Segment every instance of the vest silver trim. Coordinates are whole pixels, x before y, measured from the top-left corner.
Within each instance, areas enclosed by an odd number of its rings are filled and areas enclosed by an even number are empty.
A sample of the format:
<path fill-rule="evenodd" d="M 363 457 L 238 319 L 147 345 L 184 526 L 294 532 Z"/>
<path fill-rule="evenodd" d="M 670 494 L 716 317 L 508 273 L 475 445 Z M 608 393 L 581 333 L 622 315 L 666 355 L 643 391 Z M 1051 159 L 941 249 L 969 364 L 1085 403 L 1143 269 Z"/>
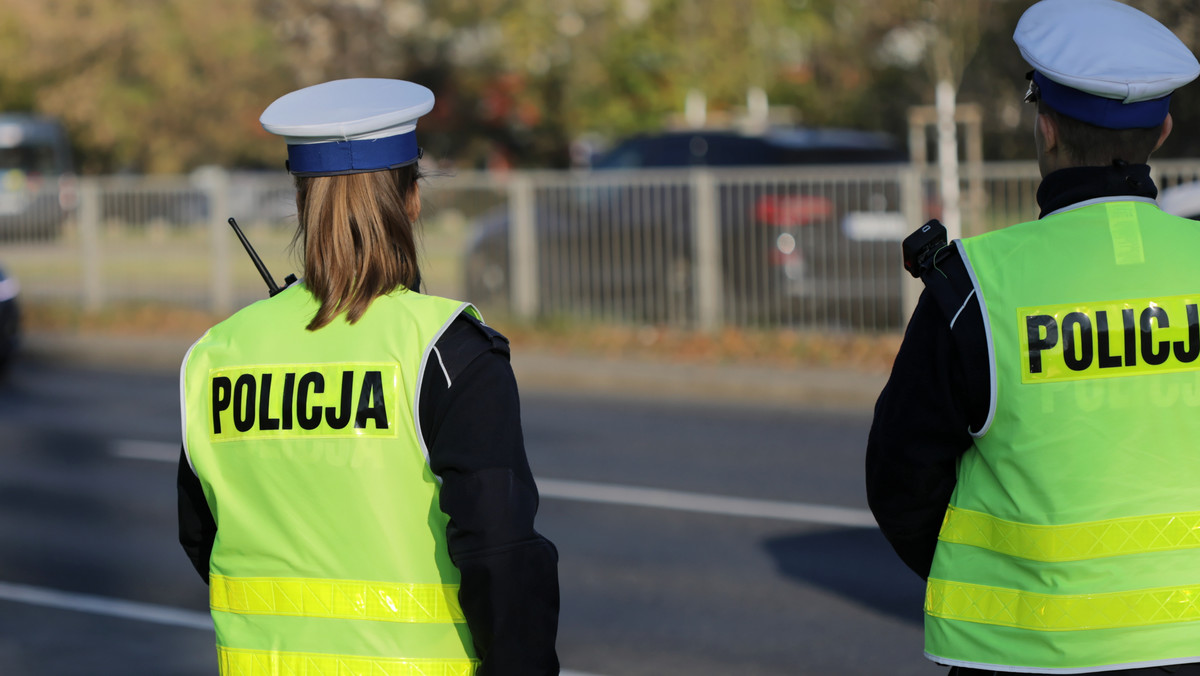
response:
<path fill-rule="evenodd" d="M 1200 663 L 1200 655 L 1192 657 L 1178 658 L 1076 668 L 1044 668 L 1024 666 L 1015 666 L 991 664 L 949 659 L 937 656 L 925 651 L 924 654 L 926 658 L 940 665 L 961 667 L 1002 672 L 1013 672 L 1027 674 L 1084 674 L 1133 669 L 1147 668 Z"/>
<path fill-rule="evenodd" d="M 974 439 L 982 438 L 987 432 L 995 417 L 998 396 L 998 383 L 994 341 L 990 320 L 984 296 L 981 291 L 981 287 L 961 240 L 953 241 L 969 275 L 980 306 L 988 353 L 989 367 L 989 407 L 987 417 L 979 430 L 967 430 Z"/>
<path fill-rule="evenodd" d="M 195 347 L 209 335 L 208 330 L 189 347 L 181 363 L 179 380 L 181 419 L 181 431 L 183 451 L 189 466 L 194 475 L 198 476 L 193 463 L 187 441 L 188 437 L 187 397 L 186 384 L 186 376 L 188 363 Z"/>
<path fill-rule="evenodd" d="M 1124 195 L 1126 196 L 1111 196 L 1095 198 L 1070 205 L 1056 210 L 1047 214 L 1044 218 L 1079 208 L 1105 203 L 1114 202 L 1142 202 L 1158 206 L 1156 199 L 1136 196 Z"/>
<path fill-rule="evenodd" d="M 432 337 L 426 346 L 417 373 L 411 413 L 418 444 L 428 466 L 430 462 L 430 455 L 421 427 L 419 414 L 421 391 L 425 372 L 430 355 L 436 351 L 436 344 L 457 317 L 469 308 L 475 308 L 471 303 L 462 302 Z M 440 484 L 443 479 L 434 474 Z M 442 365 L 443 371 L 445 373 L 444 365 Z M 446 379 L 449 383 L 449 375 Z"/>

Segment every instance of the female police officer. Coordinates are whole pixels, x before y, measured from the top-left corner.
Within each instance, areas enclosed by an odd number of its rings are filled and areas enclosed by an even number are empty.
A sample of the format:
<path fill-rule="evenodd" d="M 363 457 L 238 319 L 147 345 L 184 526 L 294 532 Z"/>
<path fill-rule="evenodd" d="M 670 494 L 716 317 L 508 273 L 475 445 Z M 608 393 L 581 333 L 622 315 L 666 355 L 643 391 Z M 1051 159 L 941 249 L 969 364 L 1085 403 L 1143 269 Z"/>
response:
<path fill-rule="evenodd" d="M 290 173 L 295 174 L 303 280 L 213 327 L 189 350 L 181 371 L 184 446 L 179 475 L 180 540 L 199 573 L 208 583 L 222 674 L 550 674 L 559 672 L 555 648 L 558 600 L 556 549 L 532 527 L 538 496 L 523 448 L 517 393 L 504 337 L 483 325 L 470 305 L 421 294 L 413 225 L 420 210 L 415 120 L 433 109 L 434 94 L 419 85 L 398 80 L 354 79 L 328 82 L 290 93 L 271 104 L 260 118 L 265 129 L 287 138 Z"/>

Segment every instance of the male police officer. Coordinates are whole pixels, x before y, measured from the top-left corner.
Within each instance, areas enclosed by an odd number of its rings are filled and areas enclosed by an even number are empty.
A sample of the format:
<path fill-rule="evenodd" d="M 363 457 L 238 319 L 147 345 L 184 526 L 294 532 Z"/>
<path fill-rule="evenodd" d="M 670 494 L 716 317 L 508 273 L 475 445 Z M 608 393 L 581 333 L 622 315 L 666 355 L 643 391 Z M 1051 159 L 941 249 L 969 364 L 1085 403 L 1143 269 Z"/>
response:
<path fill-rule="evenodd" d="M 958 673 L 1200 673 L 1200 327 L 1200 226 L 1160 211 L 1146 161 L 1170 133 L 1169 93 L 1200 75 L 1200 64 L 1171 31 L 1140 11 L 1111 0 L 1045 0 L 1026 10 L 1013 37 L 1032 70 L 1027 100 L 1038 105 L 1034 136 L 1043 180 L 1038 192 L 1041 219 L 953 243 L 937 254 L 923 276 L 926 286 L 875 412 L 867 453 L 868 500 L 885 535 L 906 564 L 926 579 L 926 656 Z"/>

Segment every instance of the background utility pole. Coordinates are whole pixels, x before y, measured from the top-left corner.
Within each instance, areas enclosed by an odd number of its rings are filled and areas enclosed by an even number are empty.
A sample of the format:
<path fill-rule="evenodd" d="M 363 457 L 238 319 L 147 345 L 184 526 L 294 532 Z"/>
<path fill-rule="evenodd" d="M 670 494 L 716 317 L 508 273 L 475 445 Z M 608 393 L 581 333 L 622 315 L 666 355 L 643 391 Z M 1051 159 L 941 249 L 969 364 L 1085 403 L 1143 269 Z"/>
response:
<path fill-rule="evenodd" d="M 928 0 L 924 5 L 927 19 L 932 29 L 933 38 L 928 46 L 927 63 L 935 85 L 935 101 L 940 195 L 941 199 L 942 220 L 951 239 L 962 236 L 956 114 L 957 106 L 957 89 L 966 63 L 978 45 L 980 20 L 985 0 Z"/>

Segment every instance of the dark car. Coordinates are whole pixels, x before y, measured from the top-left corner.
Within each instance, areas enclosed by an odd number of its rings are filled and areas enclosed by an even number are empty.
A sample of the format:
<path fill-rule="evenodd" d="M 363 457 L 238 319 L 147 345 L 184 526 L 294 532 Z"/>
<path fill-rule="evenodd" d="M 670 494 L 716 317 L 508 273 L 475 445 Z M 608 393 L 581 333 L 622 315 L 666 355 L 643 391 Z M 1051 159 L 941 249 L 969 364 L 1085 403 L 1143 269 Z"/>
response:
<path fill-rule="evenodd" d="M 18 303 L 18 285 L 16 279 L 6 275 L 3 269 L 0 269 L 0 375 L 5 373 L 16 353 L 20 334 L 20 319 Z"/>
<path fill-rule="evenodd" d="M 0 119 L 0 238 L 9 241 L 20 239 L 49 239 L 57 236 L 64 222 L 77 207 L 77 185 L 69 142 L 65 130 L 59 122 L 51 118 L 24 114 L 1 114 Z"/>
<path fill-rule="evenodd" d="M 686 168 L 708 167 L 721 177 L 709 187 L 717 235 L 726 321 L 797 324 L 838 321 L 880 328 L 898 322 L 901 265 L 895 240 L 905 229 L 898 212 L 899 188 L 896 180 L 869 182 L 855 172 L 835 180 L 826 176 L 799 178 L 777 170 L 784 167 L 905 163 L 907 156 L 890 137 L 877 133 L 829 129 L 787 129 L 756 135 L 719 131 L 687 131 L 638 136 L 623 141 L 594 161 L 593 170 L 582 176 L 542 180 L 533 197 L 532 213 L 538 254 L 539 307 L 541 314 L 579 314 L 656 322 L 693 320 L 698 271 L 694 257 L 694 189 Z M 503 206 L 478 218 L 466 255 L 466 296 L 479 304 L 503 303 L 509 298 L 509 209 Z M 736 176 L 721 170 L 743 168 Z"/>

